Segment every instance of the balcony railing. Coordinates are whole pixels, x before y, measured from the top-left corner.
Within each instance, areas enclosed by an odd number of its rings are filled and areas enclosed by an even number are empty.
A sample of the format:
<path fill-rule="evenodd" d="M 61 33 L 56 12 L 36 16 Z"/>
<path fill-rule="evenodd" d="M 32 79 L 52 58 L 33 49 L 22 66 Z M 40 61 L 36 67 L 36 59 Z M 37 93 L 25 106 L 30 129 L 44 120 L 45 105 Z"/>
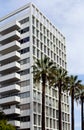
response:
<path fill-rule="evenodd" d="M 8 93 L 11 92 L 9 93 L 14 92 L 19 92 L 20 90 L 20 86 L 16 84 L 12 85 L 11 85 L 4 87 L 0 88 L 0 93 L 4 94 L 2 93 L 6 94 L 4 93 Z"/>
<path fill-rule="evenodd" d="M 16 81 L 20 80 L 20 74 L 16 73 L 11 73 L 13 74 L 8 74 L 0 77 L 0 83 L 2 83 L 7 82 L 5 83 L 9 82 Z"/>
<path fill-rule="evenodd" d="M 9 104 L 13 104 L 20 103 L 20 97 L 18 96 L 11 96 L 9 97 L 1 98 L 0 101 L 0 105 Z"/>
<path fill-rule="evenodd" d="M 10 60 L 10 62 L 20 59 L 20 53 L 16 51 L 15 51 L 1 56 L 0 55 L 0 60 L 1 64 L 5 64 L 9 63 Z"/>
<path fill-rule="evenodd" d="M 20 29 L 20 23 L 17 21 L 13 21 L 15 22 L 9 23 L 5 25 L 0 28 L 0 34 L 3 35 L 4 35 L 18 29 Z"/>
<path fill-rule="evenodd" d="M 20 33 L 18 31 L 14 31 L 12 32 L 0 37 L 0 44 L 6 44 L 19 39 L 20 37 Z"/>
<path fill-rule="evenodd" d="M 14 114 L 18 114 L 19 116 L 20 112 L 20 109 L 18 108 L 12 108 L 8 109 L 5 109 L 3 110 L 6 115 Z"/>
<path fill-rule="evenodd" d="M 20 49 L 20 43 L 18 41 L 14 41 L 12 42 L 11 42 L 5 45 L 0 46 L 0 54 L 2 54 L 3 55 L 16 50 Z"/>
<path fill-rule="evenodd" d="M 20 64 L 17 62 L 11 62 L 11 63 L 1 66 L 0 67 L 0 72 L 1 74 L 5 74 L 5 75 L 10 73 L 11 71 L 12 73 L 20 69 Z"/>

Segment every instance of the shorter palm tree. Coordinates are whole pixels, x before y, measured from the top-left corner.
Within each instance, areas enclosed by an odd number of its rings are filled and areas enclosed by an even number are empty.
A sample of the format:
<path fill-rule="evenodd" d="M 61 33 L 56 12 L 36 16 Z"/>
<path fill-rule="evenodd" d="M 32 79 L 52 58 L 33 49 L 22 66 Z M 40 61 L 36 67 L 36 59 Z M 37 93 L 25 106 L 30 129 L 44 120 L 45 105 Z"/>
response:
<path fill-rule="evenodd" d="M 45 130 L 45 93 L 46 83 L 52 78 L 53 80 L 53 76 L 56 68 L 53 63 L 53 62 L 49 60 L 50 59 L 46 57 L 43 59 L 39 60 L 37 59 L 35 63 L 35 65 L 33 65 L 33 69 L 34 79 L 35 82 L 39 82 L 42 81 L 42 130 Z"/>
<path fill-rule="evenodd" d="M 59 130 L 62 130 L 62 125 L 61 121 L 62 123 L 62 118 L 61 114 L 62 112 L 61 105 L 61 101 L 62 91 L 65 90 L 63 89 L 67 87 L 68 83 L 68 76 L 67 71 L 62 68 L 56 68 L 55 75 L 53 76 L 55 76 L 53 80 L 51 78 L 51 84 L 53 84 L 54 83 L 54 86 L 58 88 L 58 92 L 59 98 L 58 96 L 59 101 L 58 99 L 59 103 L 58 102 L 59 106 L 58 104 L 59 113 Z M 52 82 L 53 82 L 53 83 L 52 83 Z"/>
<path fill-rule="evenodd" d="M 72 74 L 69 78 L 69 83 L 67 87 L 67 91 L 68 90 L 71 97 L 71 130 L 74 130 L 74 99 L 76 98 L 75 95 L 80 92 L 81 88 L 81 80 L 78 80 L 78 76 L 73 76 Z"/>
<path fill-rule="evenodd" d="M 84 86 L 82 84 L 80 92 L 77 92 L 75 96 L 76 101 L 80 103 L 81 105 L 81 130 L 84 130 L 84 126 L 83 119 L 84 117 L 83 112 L 84 114 L 83 109 L 84 109 L 83 106 L 84 108 L 83 102 L 84 104 Z"/>

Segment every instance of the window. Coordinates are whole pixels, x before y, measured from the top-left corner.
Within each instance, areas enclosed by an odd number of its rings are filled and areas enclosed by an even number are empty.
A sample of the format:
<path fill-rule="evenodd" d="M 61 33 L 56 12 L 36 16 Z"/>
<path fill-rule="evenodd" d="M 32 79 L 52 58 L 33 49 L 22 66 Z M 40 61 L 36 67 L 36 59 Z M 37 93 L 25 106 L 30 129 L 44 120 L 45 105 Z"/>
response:
<path fill-rule="evenodd" d="M 54 60 L 56 60 L 56 54 L 54 54 Z"/>
<path fill-rule="evenodd" d="M 55 118 L 55 109 L 53 109 L 53 118 Z"/>
<path fill-rule="evenodd" d="M 40 31 L 36 30 L 36 36 L 39 37 L 39 32 Z"/>
<path fill-rule="evenodd" d="M 20 62 L 21 66 L 22 65 L 30 62 L 30 57 L 27 58 L 22 60 Z"/>
<path fill-rule="evenodd" d="M 52 33 L 50 33 L 50 38 L 52 41 Z"/>
<path fill-rule="evenodd" d="M 38 113 L 41 113 L 41 106 L 42 105 L 38 104 Z"/>
<path fill-rule="evenodd" d="M 20 83 L 21 88 L 22 87 L 30 85 L 30 80 L 29 79 L 21 82 Z"/>
<path fill-rule="evenodd" d="M 34 123 L 36 126 L 37 122 L 37 116 L 38 115 L 34 114 Z"/>
<path fill-rule="evenodd" d="M 27 37 L 18 41 L 22 44 L 28 42 L 30 39 L 30 37 Z"/>
<path fill-rule="evenodd" d="M 53 58 L 53 52 L 51 50 L 51 58 Z"/>
<path fill-rule="evenodd" d="M 46 46 L 44 46 L 44 53 L 46 53 Z"/>
<path fill-rule="evenodd" d="M 33 35 L 33 43 L 35 46 L 35 37 Z"/>
<path fill-rule="evenodd" d="M 23 98 L 30 97 L 30 92 L 28 91 L 29 92 L 20 93 L 20 98 Z"/>
<path fill-rule="evenodd" d="M 30 121 L 30 116 L 26 116 L 24 117 L 20 117 L 21 121 L 22 122 L 26 122 Z"/>
<path fill-rule="evenodd" d="M 20 31 L 21 34 L 25 33 L 29 31 L 29 27 L 27 27 L 21 30 Z"/>
<path fill-rule="evenodd" d="M 21 50 L 20 51 L 21 55 L 22 54 L 26 53 L 30 51 L 30 48 L 28 47 L 26 48 L 25 48 Z"/>
<path fill-rule="evenodd" d="M 43 43 L 40 44 L 40 49 L 43 50 Z"/>
<path fill-rule="evenodd" d="M 38 124 L 40 127 L 41 123 L 41 117 L 42 116 L 38 115 Z"/>
<path fill-rule="evenodd" d="M 59 116 L 59 112 L 60 111 L 56 110 L 56 117 L 58 120 Z"/>
<path fill-rule="evenodd" d="M 34 112 L 38 111 L 37 110 L 37 105 L 35 101 L 33 104 Z"/>
<path fill-rule="evenodd" d="M 33 55 L 35 55 L 35 47 L 33 47 Z"/>
<path fill-rule="evenodd" d="M 33 15 L 32 19 L 32 23 L 35 24 L 35 17 Z"/>
<path fill-rule="evenodd" d="M 20 24 L 23 24 L 29 21 L 29 17 L 26 18 L 22 20 L 18 22 L 20 22 Z"/>
<path fill-rule="evenodd" d="M 50 128 L 52 128 L 52 119 L 50 119 Z"/>
<path fill-rule="evenodd" d="M 49 39 L 47 39 L 47 45 L 49 48 Z"/>
<path fill-rule="evenodd" d="M 25 110 L 28 109 L 26 110 L 30 109 L 30 103 L 26 104 L 24 104 L 20 105 L 20 110 Z"/>
<path fill-rule="evenodd" d="M 42 33 L 40 33 L 40 39 L 42 42 Z"/>
<path fill-rule="evenodd" d="M 39 49 L 39 40 L 37 38 L 37 46 Z"/>
<path fill-rule="evenodd" d="M 44 35 L 44 42 L 46 45 L 46 37 Z"/>
<path fill-rule="evenodd" d="M 21 76 L 24 75 L 29 74 L 30 73 L 30 69 L 27 69 L 23 70 L 19 72 Z"/>
<path fill-rule="evenodd" d="M 37 50 L 37 56 L 39 59 L 39 50 Z"/>
<path fill-rule="evenodd" d="M 40 21 L 36 20 L 36 25 L 37 29 L 39 26 L 39 22 Z"/>
<path fill-rule="evenodd" d="M 42 24 L 40 22 L 40 29 L 42 32 Z"/>
<path fill-rule="evenodd" d="M 44 35 L 46 33 L 46 29 L 45 26 L 43 32 L 44 30 Z"/>
<path fill-rule="evenodd" d="M 47 30 L 47 37 L 49 37 L 49 30 Z"/>
<path fill-rule="evenodd" d="M 35 27 L 33 25 L 32 30 L 33 34 L 35 34 Z"/>

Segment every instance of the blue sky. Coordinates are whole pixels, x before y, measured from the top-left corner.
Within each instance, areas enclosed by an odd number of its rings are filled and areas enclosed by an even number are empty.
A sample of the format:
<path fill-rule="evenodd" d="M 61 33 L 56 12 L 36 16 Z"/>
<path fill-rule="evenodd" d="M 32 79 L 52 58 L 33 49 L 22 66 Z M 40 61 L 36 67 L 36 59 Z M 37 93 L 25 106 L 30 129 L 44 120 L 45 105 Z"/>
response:
<path fill-rule="evenodd" d="M 67 65 L 69 73 L 72 74 L 79 75 L 79 78 L 84 80 L 84 59 L 83 61 L 84 57 L 84 22 L 84 1 L 82 0 L 62 0 L 15 0 L 0 0 L 0 17 L 1 17 L 16 9 L 29 2 L 33 2 L 50 20 L 65 36 L 66 37 L 67 51 Z M 76 122 L 75 126 L 75 130 L 81 130 L 80 127 L 80 104 L 78 107 L 75 103 L 75 116 L 77 124 Z"/>

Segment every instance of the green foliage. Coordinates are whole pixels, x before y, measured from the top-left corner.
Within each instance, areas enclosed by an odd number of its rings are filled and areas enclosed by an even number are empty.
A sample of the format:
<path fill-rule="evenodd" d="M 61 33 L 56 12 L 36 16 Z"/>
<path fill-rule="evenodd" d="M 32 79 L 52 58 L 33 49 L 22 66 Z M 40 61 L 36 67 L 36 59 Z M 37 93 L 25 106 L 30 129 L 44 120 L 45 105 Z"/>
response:
<path fill-rule="evenodd" d="M 15 127 L 10 124 L 7 123 L 7 120 L 0 120 L 0 130 L 15 130 Z"/>
<path fill-rule="evenodd" d="M 81 82 L 83 81 L 79 80 L 78 81 L 78 76 L 77 75 L 75 76 L 71 75 L 69 78 L 69 84 L 67 88 L 67 90 L 68 90 L 70 95 L 72 95 L 73 90 L 74 92 L 74 98 L 76 98 L 76 95 L 81 92 L 82 88 Z"/>
<path fill-rule="evenodd" d="M 8 123 L 7 120 L 6 116 L 4 112 L 0 110 L 0 130 L 15 130 L 15 127 Z"/>
<path fill-rule="evenodd" d="M 50 59 L 46 57 L 43 59 L 39 60 L 37 59 L 36 61 L 34 66 L 33 64 L 33 68 L 34 80 L 36 82 L 40 82 L 38 81 L 42 80 L 42 75 L 45 75 L 46 79 L 46 81 L 49 81 L 52 77 L 52 80 L 56 69 L 56 68 L 52 61 L 48 60 Z"/>

